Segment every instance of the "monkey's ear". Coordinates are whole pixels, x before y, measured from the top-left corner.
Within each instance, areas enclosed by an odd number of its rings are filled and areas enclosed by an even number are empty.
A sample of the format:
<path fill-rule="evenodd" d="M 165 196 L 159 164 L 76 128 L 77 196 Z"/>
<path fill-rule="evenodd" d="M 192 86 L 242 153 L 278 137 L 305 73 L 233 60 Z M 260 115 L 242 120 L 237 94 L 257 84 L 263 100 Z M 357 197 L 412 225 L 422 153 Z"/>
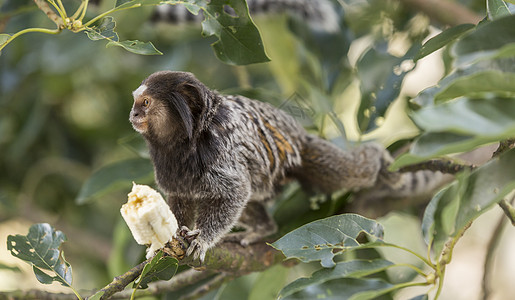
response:
<path fill-rule="evenodd" d="M 205 94 L 203 91 L 203 87 L 196 84 L 190 83 L 186 83 L 181 86 L 181 91 L 185 97 L 187 97 L 189 101 L 187 102 L 190 108 L 192 114 L 195 119 L 201 116 L 205 108 L 206 103 Z"/>
<path fill-rule="evenodd" d="M 188 104 L 188 100 L 180 93 L 174 93 L 172 96 L 172 100 L 171 102 L 176 111 L 180 118 L 186 134 L 191 141 L 193 134 L 193 121 L 192 112 Z"/>

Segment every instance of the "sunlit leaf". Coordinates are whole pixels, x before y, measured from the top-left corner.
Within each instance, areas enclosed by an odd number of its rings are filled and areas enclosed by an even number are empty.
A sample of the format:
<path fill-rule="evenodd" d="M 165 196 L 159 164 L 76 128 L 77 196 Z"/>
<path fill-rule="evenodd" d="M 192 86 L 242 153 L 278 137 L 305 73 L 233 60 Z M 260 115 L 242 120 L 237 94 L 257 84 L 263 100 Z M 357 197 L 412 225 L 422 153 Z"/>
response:
<path fill-rule="evenodd" d="M 216 55 L 220 60 L 228 64 L 241 65 L 264 62 L 270 61 L 264 50 L 264 47 L 259 32 L 249 15 L 248 8 L 244 0 L 212 0 L 208 4 L 204 13 L 205 19 L 202 23 L 203 33 L 206 36 L 216 36 L 218 40 L 212 45 Z M 224 9 L 231 6 L 237 16 L 230 15 Z"/>
<path fill-rule="evenodd" d="M 430 39 L 424 44 L 416 55 L 414 59 L 416 61 L 434 52 L 448 44 L 454 41 L 468 31 L 475 27 L 473 24 L 463 24 L 450 28 L 444 31 Z"/>
<path fill-rule="evenodd" d="M 500 96 L 507 97 L 515 96 L 515 73 L 497 71 L 495 70 L 487 70 L 480 72 L 476 72 L 470 75 L 459 77 L 435 95 L 435 100 L 436 102 L 444 100 L 456 98 L 461 96 L 474 97 L 490 96 L 493 94 Z"/>
<path fill-rule="evenodd" d="M 357 260 L 341 262 L 337 263 L 334 268 L 325 268 L 315 272 L 308 278 L 302 278 L 298 279 L 284 287 L 279 294 L 280 298 L 290 295 L 313 285 L 317 285 L 331 280 L 343 278 L 361 278 L 384 270 L 394 264 L 384 259 L 376 259 L 374 260 Z"/>
<path fill-rule="evenodd" d="M 27 236 L 19 235 L 9 235 L 7 239 L 7 248 L 13 256 L 32 264 L 34 272 L 38 281 L 44 284 L 50 284 L 55 281 L 60 283 L 64 286 L 71 287 L 72 279 L 72 270 L 70 264 L 65 260 L 63 255 L 59 248 L 66 239 L 65 235 L 60 231 L 56 231 L 51 225 L 44 223 L 31 225 Z M 53 272 L 54 276 L 47 274 L 41 270 L 45 270 Z"/>
<path fill-rule="evenodd" d="M 320 260 L 322 266 L 328 268 L 335 266 L 333 257 L 344 250 L 360 246 L 361 243 L 366 242 L 360 239 L 367 237 L 373 240 L 380 240 L 383 235 L 383 229 L 381 225 L 373 220 L 354 214 L 343 214 L 315 221 L 298 228 L 287 234 L 272 244 L 273 247 L 283 252 L 287 258 L 297 258 L 304 262 L 316 261 Z"/>
<path fill-rule="evenodd" d="M 94 173 L 91 176 L 83 185 L 76 199 L 77 204 L 83 204 L 118 189 L 125 188 L 130 189 L 132 182 L 150 182 L 153 175 L 153 168 L 150 160 L 138 158 L 136 159 L 126 160 L 105 166 Z"/>
<path fill-rule="evenodd" d="M 447 154 L 470 151 L 479 146 L 515 136 L 515 100 L 501 98 L 478 100 L 461 98 L 452 101 L 421 109 L 413 114 L 413 119 L 417 125 L 425 131 L 413 144 L 409 153 L 399 156 L 391 166 L 391 170 L 410 164 Z"/>
<path fill-rule="evenodd" d="M 155 281 L 162 280 L 168 281 L 174 276 L 178 266 L 178 261 L 174 257 L 168 256 L 163 256 L 163 252 L 159 251 L 152 259 L 149 263 L 146 264 L 140 276 L 134 283 L 134 288 L 138 287 L 144 289 L 148 287 L 148 283 Z"/>
<path fill-rule="evenodd" d="M 476 60 L 495 57 L 502 51 L 505 55 L 509 54 L 514 55 L 513 52 L 515 50 L 511 44 L 515 43 L 515 15 L 510 15 L 484 24 L 469 32 L 456 43 L 453 48 L 453 53 L 457 58 L 458 65 L 464 65 Z M 509 47 L 510 51 L 506 53 L 507 49 L 503 47 Z"/>
<path fill-rule="evenodd" d="M 117 42 L 112 41 L 107 44 L 106 47 L 114 46 L 118 46 L 122 47 L 130 52 L 142 55 L 162 55 L 163 53 L 156 49 L 154 45 L 150 42 L 146 42 L 126 40 L 127 41 Z"/>
<path fill-rule="evenodd" d="M 487 0 L 486 4 L 487 6 L 487 11 L 489 19 L 492 20 L 498 19 L 503 17 L 506 16 L 510 15 L 510 12 L 505 2 L 501 0 Z"/>
<path fill-rule="evenodd" d="M 445 103 L 431 107 L 423 108 L 413 114 L 412 118 L 419 127 L 426 131 L 439 132 L 446 131 L 466 135 L 492 136 L 503 137 L 515 136 L 515 100 L 502 98 L 478 100 L 465 98 L 461 98 L 454 101 Z"/>

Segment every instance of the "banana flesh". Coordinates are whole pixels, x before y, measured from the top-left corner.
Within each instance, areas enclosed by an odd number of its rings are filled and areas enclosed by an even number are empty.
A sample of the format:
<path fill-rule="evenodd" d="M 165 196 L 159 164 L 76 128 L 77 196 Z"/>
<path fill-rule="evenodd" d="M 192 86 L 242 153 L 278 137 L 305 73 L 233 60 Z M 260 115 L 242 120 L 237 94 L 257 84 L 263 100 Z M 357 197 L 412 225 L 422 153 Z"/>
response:
<path fill-rule="evenodd" d="M 154 252 L 164 247 L 166 243 L 174 237 L 178 228 L 177 220 L 168 205 L 159 193 L 148 186 L 144 185 L 133 184 L 132 190 L 128 195 L 128 202 L 122 206 L 120 211 L 132 234 L 137 243 L 143 245 L 150 245 L 147 249 L 147 258 L 153 257 Z"/>

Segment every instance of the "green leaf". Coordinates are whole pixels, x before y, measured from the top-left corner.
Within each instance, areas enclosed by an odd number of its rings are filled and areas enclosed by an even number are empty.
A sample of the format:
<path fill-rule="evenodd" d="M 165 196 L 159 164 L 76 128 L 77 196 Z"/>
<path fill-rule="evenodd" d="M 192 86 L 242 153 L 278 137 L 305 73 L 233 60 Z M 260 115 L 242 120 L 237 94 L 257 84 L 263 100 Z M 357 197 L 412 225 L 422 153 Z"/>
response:
<path fill-rule="evenodd" d="M 476 26 L 472 24 L 462 24 L 457 26 L 450 28 L 444 31 L 432 38 L 427 41 L 421 48 L 416 55 L 414 59 L 416 61 L 434 52 L 452 42 L 459 38 L 461 36 Z"/>
<path fill-rule="evenodd" d="M 31 225 L 27 236 L 19 235 L 9 235 L 7 241 L 7 248 L 13 256 L 32 264 L 37 280 L 44 284 L 49 284 L 55 281 L 60 283 L 64 286 L 71 287 L 72 279 L 72 270 L 70 264 L 65 260 L 63 255 L 59 248 L 66 239 L 65 235 L 60 231 L 56 231 L 53 227 L 45 223 Z M 41 269 L 54 272 L 55 276 L 52 276 L 42 271 Z"/>
<path fill-rule="evenodd" d="M 265 53 L 263 44 L 258 30 L 250 17 L 245 0 L 211 0 L 205 8 L 204 13 L 205 19 L 202 23 L 203 35 L 208 36 L 216 36 L 218 40 L 212 45 L 216 55 L 220 60 L 228 64 L 239 65 L 266 62 L 270 60 Z M 229 15 L 224 9 L 226 6 L 230 6 L 236 14 L 236 16 Z"/>
<path fill-rule="evenodd" d="M 140 276 L 136 279 L 134 283 L 133 288 L 141 288 L 145 289 L 148 288 L 148 283 L 155 281 L 162 280 L 166 281 L 171 279 L 175 274 L 178 266 L 178 261 L 174 257 L 168 256 L 163 257 L 163 252 L 159 251 L 152 259 L 149 263 L 146 264 Z"/>
<path fill-rule="evenodd" d="M 76 199 L 76 203 L 81 204 L 86 203 L 113 191 L 124 188 L 130 188 L 133 182 L 150 182 L 153 176 L 153 167 L 149 159 L 136 158 L 136 159 L 125 160 L 108 165 L 96 171 L 82 186 Z"/>
<path fill-rule="evenodd" d="M 309 51 L 314 54 L 314 57 L 319 61 L 320 71 L 322 76 L 323 88 L 324 92 L 332 92 L 338 78 L 342 73 L 350 77 L 351 68 L 347 58 L 347 54 L 351 44 L 353 35 L 348 27 L 341 28 L 335 31 L 325 31 L 314 28 L 302 18 L 290 18 L 288 26 L 291 31 L 305 47 Z M 343 88 L 339 86 L 337 88 Z"/>
<path fill-rule="evenodd" d="M 278 294 L 282 288 L 288 281 L 288 275 L 291 269 L 279 264 L 270 268 L 263 272 L 259 273 L 258 277 L 252 285 L 248 299 L 250 300 L 277 299 Z"/>
<path fill-rule="evenodd" d="M 339 252 L 352 248 L 357 247 L 364 242 L 362 238 L 367 237 L 373 240 L 380 240 L 383 235 L 383 229 L 381 225 L 373 220 L 354 214 L 343 214 L 312 222 L 290 232 L 272 244 L 273 247 L 282 251 L 287 258 L 297 258 L 304 262 L 316 261 L 320 260 L 323 267 L 328 268 L 335 266 L 333 258 Z"/>
<path fill-rule="evenodd" d="M 112 41 L 107 44 L 106 47 L 115 46 L 119 46 L 133 53 L 143 55 L 162 55 L 163 53 L 156 49 L 152 43 L 150 42 L 143 42 L 135 40 L 134 41 L 128 40 L 127 41 L 117 42 Z"/>
<path fill-rule="evenodd" d="M 492 99 L 476 100 L 465 98 L 460 98 L 453 101 L 423 108 L 413 114 L 412 118 L 419 127 L 426 132 L 416 139 L 411 148 L 409 153 L 399 156 L 390 167 L 394 170 L 403 166 L 419 162 L 442 155 L 469 151 L 479 146 L 515 136 L 515 101 L 511 99 L 496 98 Z"/>
<path fill-rule="evenodd" d="M 334 268 L 325 268 L 317 271 L 308 278 L 300 278 L 289 284 L 280 291 L 279 298 L 285 297 L 302 290 L 309 286 L 316 285 L 332 280 L 342 278 L 359 278 L 373 274 L 384 270 L 394 264 L 384 259 L 376 259 L 374 260 L 357 260 L 341 262 L 337 263 Z"/>
<path fill-rule="evenodd" d="M 513 169 L 515 165 L 515 150 L 511 150 L 496 158 L 495 158 L 471 173 L 467 181 L 467 186 L 464 194 L 460 202 L 460 208 L 455 223 L 455 228 L 463 228 L 471 221 L 496 204 L 515 188 L 515 173 Z"/>
<path fill-rule="evenodd" d="M 377 279 L 345 278 L 343 279 L 332 280 L 318 285 L 313 285 L 308 288 L 290 295 L 281 299 L 294 300 L 303 300 L 324 299 L 331 300 L 348 299 L 363 292 L 371 291 L 378 291 L 391 289 L 392 285 L 382 280 Z"/>
<path fill-rule="evenodd" d="M 503 97 L 511 97 L 515 96 L 515 73 L 507 72 L 503 72 L 495 70 L 488 70 L 474 73 L 467 76 L 463 76 L 456 79 L 435 95 L 435 102 L 456 98 L 461 96 L 474 97 L 489 97 L 493 94 Z"/>
<path fill-rule="evenodd" d="M 515 136 L 515 101 L 511 99 L 497 98 L 493 99 L 477 100 L 465 98 L 461 98 L 454 101 L 445 103 L 431 107 L 423 108 L 413 114 L 412 118 L 417 125 L 425 131 L 440 132 L 444 131 L 451 132 L 463 135 L 490 136 L 494 136 L 499 139 L 512 136 Z"/>
<path fill-rule="evenodd" d="M 433 247 L 437 256 L 441 253 L 443 246 L 449 238 L 454 238 L 460 235 L 463 229 L 472 221 L 495 205 L 515 188 L 515 172 L 513 172 L 513 166 L 515 166 L 515 151 L 513 149 L 495 158 L 469 174 L 459 176 L 457 181 L 433 198 L 430 210 L 425 215 L 423 223 L 426 228 L 431 228 L 428 237 L 429 241 L 433 236 L 434 242 Z M 434 220 L 431 226 L 431 220 Z"/>
<path fill-rule="evenodd" d="M 487 8 L 488 16 L 490 20 L 493 20 L 501 18 L 507 16 L 511 14 L 505 2 L 501 0 L 487 0 L 487 4 L 486 2 Z"/>
<path fill-rule="evenodd" d="M 380 52 L 373 48 L 369 49 L 357 62 L 358 75 L 360 80 L 361 99 L 357 117 L 359 127 L 362 132 L 369 132 L 379 126 L 378 119 L 385 116 L 387 110 L 390 105 L 399 95 L 402 83 L 405 75 L 414 69 L 415 65 L 412 60 L 414 56 L 420 48 L 420 44 L 414 44 L 403 57 L 396 57 L 391 55 L 386 52 Z"/>
<path fill-rule="evenodd" d="M 469 32 L 456 43 L 453 48 L 453 54 L 457 59 L 457 65 L 464 65 L 480 59 L 487 59 L 498 56 L 500 52 L 504 55 L 510 54 L 513 55 L 515 50 L 512 44 L 515 43 L 515 15 L 510 15 L 484 24 Z"/>
<path fill-rule="evenodd" d="M 434 226 L 434 218 L 437 210 L 438 204 L 443 194 L 447 188 L 444 188 L 435 194 L 425 209 L 422 221 L 422 232 L 425 242 L 428 246 L 433 241 L 434 237 L 434 232 L 433 234 Z"/>
<path fill-rule="evenodd" d="M 98 24 L 92 27 L 87 29 L 86 32 L 87 36 L 92 40 L 97 41 L 95 40 L 107 39 L 116 42 L 119 40 L 117 33 L 115 32 L 116 24 L 113 17 L 108 16 L 101 19 Z"/>

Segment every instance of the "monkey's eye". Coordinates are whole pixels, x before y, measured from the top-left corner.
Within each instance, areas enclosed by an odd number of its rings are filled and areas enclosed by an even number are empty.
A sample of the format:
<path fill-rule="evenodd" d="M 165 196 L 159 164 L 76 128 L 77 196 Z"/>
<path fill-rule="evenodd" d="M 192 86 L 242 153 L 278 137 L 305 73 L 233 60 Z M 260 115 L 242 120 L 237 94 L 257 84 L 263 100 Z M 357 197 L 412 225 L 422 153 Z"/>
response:
<path fill-rule="evenodd" d="M 150 103 L 149 99 L 147 98 L 145 98 L 142 105 L 144 106 L 142 107 L 148 107 Z"/>

